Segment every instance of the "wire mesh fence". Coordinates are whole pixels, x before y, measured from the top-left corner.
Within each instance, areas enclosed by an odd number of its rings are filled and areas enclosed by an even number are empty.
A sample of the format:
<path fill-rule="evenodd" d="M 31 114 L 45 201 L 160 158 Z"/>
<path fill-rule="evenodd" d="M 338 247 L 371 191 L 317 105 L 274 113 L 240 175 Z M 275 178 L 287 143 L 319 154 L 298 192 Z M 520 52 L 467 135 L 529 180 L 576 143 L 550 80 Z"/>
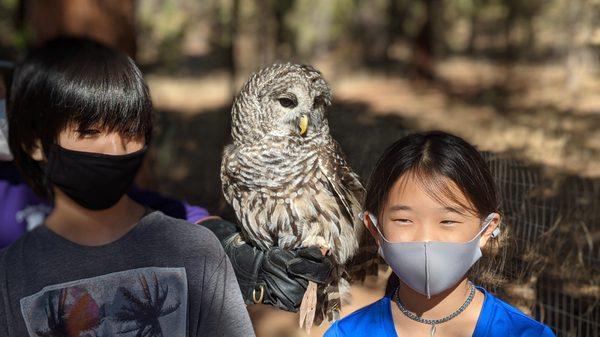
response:
<path fill-rule="evenodd" d="M 600 282 L 599 270 L 600 250 L 598 245 L 600 217 L 600 181 L 550 171 L 546 168 L 520 162 L 509 154 L 484 153 L 500 190 L 504 217 L 503 224 L 511 235 L 507 249 L 512 250 L 512 257 L 506 266 L 504 275 L 508 281 L 498 292 L 509 301 L 552 328 L 559 337 L 584 336 L 600 336 Z"/>

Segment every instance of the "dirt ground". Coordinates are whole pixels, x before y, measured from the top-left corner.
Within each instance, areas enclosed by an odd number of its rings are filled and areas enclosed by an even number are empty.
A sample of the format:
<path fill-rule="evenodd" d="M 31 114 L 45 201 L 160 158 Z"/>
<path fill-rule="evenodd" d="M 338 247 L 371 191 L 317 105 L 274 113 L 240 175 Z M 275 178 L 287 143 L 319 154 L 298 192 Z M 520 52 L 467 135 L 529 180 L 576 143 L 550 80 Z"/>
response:
<path fill-rule="evenodd" d="M 575 88 L 568 89 L 566 73 L 562 64 L 505 66 L 484 61 L 453 58 L 438 65 L 439 79 L 433 83 L 415 81 L 397 75 L 354 72 L 348 75 L 338 75 L 329 64 L 318 65 L 333 88 L 335 102 L 328 112 L 332 134 L 340 143 L 354 169 L 365 181 L 379 155 L 385 147 L 408 132 L 419 130 L 440 129 L 454 133 L 477 145 L 479 149 L 495 153 L 511 153 L 520 160 L 542 167 L 551 174 L 568 174 L 595 180 L 600 179 L 600 77 L 591 73 L 579 79 Z M 226 217 L 231 217 L 221 196 L 219 176 L 220 153 L 228 138 L 228 115 L 235 87 L 226 73 L 214 72 L 205 76 L 185 78 L 151 74 L 147 76 L 157 111 L 157 130 L 144 184 L 172 196 L 185 199 Z M 250 311 L 258 336 L 307 336 L 297 327 L 297 316 L 265 306 L 250 306 Z M 382 297 L 386 275 L 352 287 L 353 304 L 343 308 L 343 316 Z M 310 336 L 322 336 L 326 326 L 314 328 Z"/>

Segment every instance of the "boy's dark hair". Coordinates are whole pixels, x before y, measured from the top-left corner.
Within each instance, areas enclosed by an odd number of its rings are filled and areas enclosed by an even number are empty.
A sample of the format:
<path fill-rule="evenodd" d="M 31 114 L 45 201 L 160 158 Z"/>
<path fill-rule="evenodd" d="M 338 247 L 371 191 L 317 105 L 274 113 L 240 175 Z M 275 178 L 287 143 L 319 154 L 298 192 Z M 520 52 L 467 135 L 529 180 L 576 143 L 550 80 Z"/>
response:
<path fill-rule="evenodd" d="M 32 159 L 30 153 L 40 144 L 45 154 L 51 145 L 56 143 L 61 132 L 68 127 L 73 127 L 78 130 L 93 128 L 109 132 L 118 132 L 123 138 L 136 139 L 143 139 L 149 144 L 152 131 L 152 104 L 148 89 L 139 70 L 132 59 L 120 52 L 90 39 L 62 37 L 51 41 L 43 46 L 33 50 L 17 66 L 14 71 L 8 104 L 7 113 L 9 124 L 9 145 L 15 161 L 25 179 L 37 194 L 43 197 L 52 198 L 52 191 L 44 176 L 41 163 Z"/>
<path fill-rule="evenodd" d="M 499 213 L 500 202 L 493 176 L 481 154 L 471 145 L 459 137 L 440 131 L 411 134 L 397 141 L 386 149 L 374 168 L 367 187 L 364 209 L 380 216 L 391 189 L 401 177 L 408 175 L 416 179 L 431 197 L 443 204 L 450 200 L 481 219 L 493 212 Z M 491 241 L 486 245 L 487 254 L 470 270 L 470 275 L 483 285 L 493 287 L 497 286 L 503 281 L 499 276 L 505 260 L 505 253 L 498 250 L 505 237 Z M 453 191 L 447 183 L 447 178 L 455 183 L 468 200 L 470 205 L 461 204 Z"/>

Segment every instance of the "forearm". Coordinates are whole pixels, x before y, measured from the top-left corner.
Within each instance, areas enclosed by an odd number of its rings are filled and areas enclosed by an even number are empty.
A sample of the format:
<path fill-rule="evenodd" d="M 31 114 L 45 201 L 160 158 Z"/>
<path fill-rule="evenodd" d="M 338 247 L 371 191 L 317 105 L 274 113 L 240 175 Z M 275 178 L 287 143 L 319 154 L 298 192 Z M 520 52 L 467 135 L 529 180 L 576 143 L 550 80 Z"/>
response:
<path fill-rule="evenodd" d="M 234 271 L 227 257 L 223 255 L 223 259 L 219 264 L 214 274 L 208 278 L 204 285 L 203 298 L 203 302 L 211 306 L 204 313 L 200 320 L 202 326 L 198 329 L 198 333 L 204 337 L 205 331 L 219 331 L 218 336 L 254 336 L 253 328 L 247 311 L 239 292 L 239 288 Z"/>
<path fill-rule="evenodd" d="M 255 289 L 261 290 L 258 279 L 259 269 L 264 257 L 264 253 L 260 250 L 240 240 L 239 239 L 239 229 L 235 224 L 213 216 L 200 222 L 199 224 L 207 227 L 215 234 L 221 243 L 229 259 L 235 273 L 245 303 L 250 304 L 254 303 L 256 298 Z"/>

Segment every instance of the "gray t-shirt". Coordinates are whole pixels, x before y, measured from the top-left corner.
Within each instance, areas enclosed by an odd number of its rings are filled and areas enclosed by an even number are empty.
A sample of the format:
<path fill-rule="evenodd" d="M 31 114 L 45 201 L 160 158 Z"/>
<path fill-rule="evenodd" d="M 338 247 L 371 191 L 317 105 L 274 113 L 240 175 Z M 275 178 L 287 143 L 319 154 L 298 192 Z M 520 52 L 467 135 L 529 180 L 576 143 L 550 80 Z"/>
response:
<path fill-rule="evenodd" d="M 0 252 L 0 337 L 47 336 L 191 336 L 254 336 L 254 332 L 231 265 L 215 235 L 205 227 L 169 217 L 157 210 L 144 216 L 132 230 L 116 241 L 102 246 L 82 246 L 71 242 L 42 226 L 26 234 L 13 244 Z"/>

